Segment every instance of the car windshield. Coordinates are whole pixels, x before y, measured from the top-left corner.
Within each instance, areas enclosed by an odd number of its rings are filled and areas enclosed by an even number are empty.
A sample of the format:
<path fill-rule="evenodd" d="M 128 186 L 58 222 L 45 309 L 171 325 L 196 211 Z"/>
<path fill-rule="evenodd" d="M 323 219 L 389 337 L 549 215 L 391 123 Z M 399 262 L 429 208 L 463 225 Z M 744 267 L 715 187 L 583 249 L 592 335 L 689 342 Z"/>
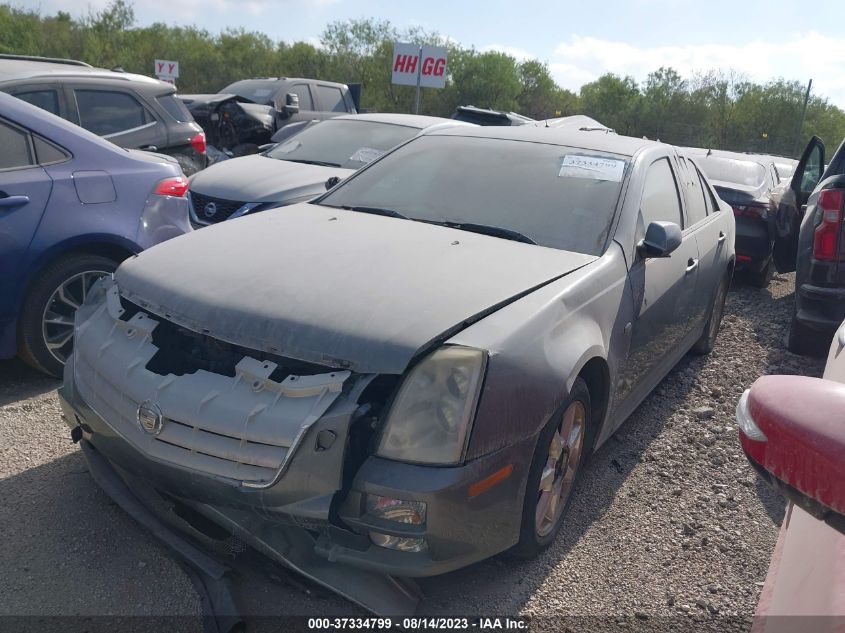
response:
<path fill-rule="evenodd" d="M 698 156 L 697 161 L 709 179 L 719 181 L 738 184 L 751 187 L 760 188 L 766 179 L 766 170 L 764 166 L 757 163 L 713 156 Z"/>
<path fill-rule="evenodd" d="M 231 93 L 245 98 L 255 103 L 261 104 L 272 105 L 274 95 L 278 89 L 275 80 L 247 80 L 245 81 L 239 81 L 229 85 L 218 92 L 223 93 Z"/>
<path fill-rule="evenodd" d="M 270 149 L 266 155 L 272 158 L 291 161 L 353 169 L 357 169 L 374 160 L 393 147 L 419 133 L 419 128 L 371 121 L 347 119 L 329 119 L 303 131 L 292 138 Z"/>
<path fill-rule="evenodd" d="M 420 221 L 461 225 L 468 230 L 503 229 L 499 231 L 479 231 L 559 249 L 597 255 L 604 250 L 619 197 L 628 157 L 583 149 L 540 143 L 487 138 L 451 136 L 423 136 L 400 148 L 321 199 L 319 204 L 398 216 Z"/>

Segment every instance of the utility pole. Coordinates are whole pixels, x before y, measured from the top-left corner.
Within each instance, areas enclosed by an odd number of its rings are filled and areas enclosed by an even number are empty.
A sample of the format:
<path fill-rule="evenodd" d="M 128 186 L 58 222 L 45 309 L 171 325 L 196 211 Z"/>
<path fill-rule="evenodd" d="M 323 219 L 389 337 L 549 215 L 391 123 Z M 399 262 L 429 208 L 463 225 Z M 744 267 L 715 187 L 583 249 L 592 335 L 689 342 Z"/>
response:
<path fill-rule="evenodd" d="M 793 156 L 797 156 L 799 149 L 805 120 L 809 97 L 811 92 L 812 82 L 810 78 L 805 95 L 800 123 L 797 133 L 793 152 Z"/>

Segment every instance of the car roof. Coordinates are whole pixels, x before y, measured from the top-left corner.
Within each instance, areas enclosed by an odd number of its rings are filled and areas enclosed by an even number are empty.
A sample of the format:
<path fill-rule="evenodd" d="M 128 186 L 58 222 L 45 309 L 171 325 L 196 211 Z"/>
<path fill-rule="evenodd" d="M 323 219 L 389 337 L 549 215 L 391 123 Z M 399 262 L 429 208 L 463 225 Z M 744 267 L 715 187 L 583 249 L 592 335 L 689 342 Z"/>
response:
<path fill-rule="evenodd" d="M 647 139 L 619 135 L 604 129 L 589 131 L 584 131 L 567 126 L 559 127 L 542 127 L 531 125 L 516 126 L 452 127 L 435 130 L 429 135 L 474 137 L 532 142 L 559 145 L 612 153 L 630 157 L 642 149 L 653 147 L 669 147 L 665 144 Z"/>
<path fill-rule="evenodd" d="M 339 87 L 347 87 L 347 84 L 311 78 L 285 77 L 255 77 L 253 78 L 245 78 L 226 84 L 230 86 L 237 84 L 244 84 L 253 82 L 258 83 L 276 83 L 299 82 L 313 83 Z"/>
<path fill-rule="evenodd" d="M 43 61 L 38 59 L 14 58 L 0 58 L 0 84 L 10 81 L 43 77 L 52 79 L 71 78 L 90 78 L 137 82 L 152 87 L 157 86 L 164 89 L 169 87 L 175 89 L 171 85 L 156 79 L 142 75 L 57 61 Z"/>
<path fill-rule="evenodd" d="M 350 114 L 333 117 L 336 120 L 343 120 L 366 121 L 397 125 L 400 125 L 422 129 L 435 125 L 450 124 L 457 127 L 471 127 L 473 125 L 447 118 L 423 115 L 419 115 L 395 113 L 365 113 L 363 114 Z"/>
<path fill-rule="evenodd" d="M 775 160 L 772 156 L 760 154 L 751 154 L 724 150 L 701 148 L 685 147 L 678 150 L 683 153 L 698 158 L 707 158 L 726 159 L 754 163 L 767 168 Z"/>

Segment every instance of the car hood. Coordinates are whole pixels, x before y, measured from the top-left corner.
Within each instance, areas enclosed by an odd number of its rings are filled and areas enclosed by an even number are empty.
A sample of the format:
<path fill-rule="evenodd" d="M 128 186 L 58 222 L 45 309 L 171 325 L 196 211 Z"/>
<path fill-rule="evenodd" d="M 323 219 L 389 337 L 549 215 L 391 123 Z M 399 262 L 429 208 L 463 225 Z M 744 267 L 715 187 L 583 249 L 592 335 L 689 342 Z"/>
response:
<path fill-rule="evenodd" d="M 261 203 L 280 202 L 309 195 L 316 195 L 325 191 L 324 186 L 329 177 L 336 176 L 342 179 L 348 177 L 354 170 L 304 164 L 270 158 L 257 154 L 223 161 L 213 165 L 193 176 L 190 185 L 191 190 L 206 196 L 236 201 Z"/>
<path fill-rule="evenodd" d="M 418 353 L 536 288 L 594 261 L 597 257 L 532 245 L 428 224 L 302 203 L 222 223 L 166 242 L 124 262 L 114 276 L 123 296 L 139 306 L 189 329 L 251 349 L 365 373 L 401 374 Z"/>

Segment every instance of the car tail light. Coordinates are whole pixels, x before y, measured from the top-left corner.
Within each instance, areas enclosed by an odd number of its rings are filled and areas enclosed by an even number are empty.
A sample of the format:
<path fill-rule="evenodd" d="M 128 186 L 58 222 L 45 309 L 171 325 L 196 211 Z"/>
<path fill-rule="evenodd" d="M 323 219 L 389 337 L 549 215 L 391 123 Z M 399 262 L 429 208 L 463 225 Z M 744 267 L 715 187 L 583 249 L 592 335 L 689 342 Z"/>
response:
<path fill-rule="evenodd" d="M 764 203 L 758 203 L 754 202 L 747 205 L 731 205 L 735 216 L 740 217 L 744 216 L 749 217 L 758 217 L 765 220 L 768 216 L 768 205 Z"/>
<path fill-rule="evenodd" d="M 820 192 L 817 203 L 822 215 L 822 220 L 815 230 L 813 249 L 813 256 L 816 260 L 825 261 L 833 261 L 838 259 L 839 236 L 841 231 L 843 202 L 845 190 L 840 189 L 828 189 Z"/>
<path fill-rule="evenodd" d="M 204 132 L 200 132 L 193 137 L 190 142 L 192 146 L 197 153 L 204 154 L 206 151 L 206 138 Z"/>
<path fill-rule="evenodd" d="M 176 176 L 178 177 L 167 178 L 159 182 L 154 189 L 153 193 L 157 195 L 165 196 L 184 197 L 187 193 L 189 184 L 187 179 L 183 176 Z"/>

